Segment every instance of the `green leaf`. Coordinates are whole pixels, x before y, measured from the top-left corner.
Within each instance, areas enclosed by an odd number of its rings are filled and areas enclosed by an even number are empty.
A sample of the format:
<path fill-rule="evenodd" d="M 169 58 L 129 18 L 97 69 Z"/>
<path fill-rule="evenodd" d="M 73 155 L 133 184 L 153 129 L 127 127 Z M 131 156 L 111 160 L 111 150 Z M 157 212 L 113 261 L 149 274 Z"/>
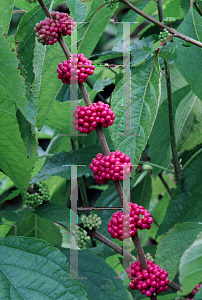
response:
<path fill-rule="evenodd" d="M 104 259 L 90 252 L 88 252 L 83 250 L 78 252 L 78 277 L 85 277 L 88 279 L 79 279 L 88 295 L 88 300 L 94 300 L 96 294 L 96 300 L 102 300 L 106 299 L 113 300 L 115 299 L 120 300 L 124 299 L 129 300 L 129 294 L 123 284 L 123 282 L 121 279 L 117 279 L 117 273 L 106 263 Z M 67 257 L 67 261 L 70 262 L 70 250 L 62 250 L 62 253 Z M 77 252 L 74 253 L 77 255 Z"/>
<path fill-rule="evenodd" d="M 84 21 L 86 14 L 86 6 L 85 4 L 80 2 L 81 1 L 76 0 L 74 1 L 68 0 L 66 1 L 68 6 L 70 10 L 71 16 L 74 20 L 76 22 L 80 22 Z"/>
<path fill-rule="evenodd" d="M 20 10 L 24 10 L 29 11 L 30 10 L 38 4 L 37 2 L 35 3 L 29 3 L 28 1 L 20 0 L 15 0 L 15 5 L 16 7 L 22 9 Z"/>
<path fill-rule="evenodd" d="M 78 281 L 73 279 L 69 280 L 62 279 L 62 277 L 69 277 L 70 269 L 65 257 L 58 249 L 43 241 L 32 238 L 20 237 L 8 237 L 4 238 L 0 238 L 0 247 L 1 251 L 0 266 L 1 298 L 6 300 L 8 299 L 25 300 L 29 298 L 41 300 L 43 299 L 52 300 L 86 300 L 86 294 L 81 285 Z"/>
<path fill-rule="evenodd" d="M 70 223 L 70 209 L 66 207 L 63 205 L 50 202 L 46 202 L 42 204 L 37 206 L 33 212 L 35 214 L 39 217 L 46 220 L 56 222 L 61 222 L 61 223 L 65 222 Z"/>
<path fill-rule="evenodd" d="M 25 86 L 24 81 L 22 76 L 20 76 L 20 72 L 18 69 L 18 61 L 15 54 L 11 49 L 3 33 L 3 29 L 4 28 L 0 27 L 0 64 L 1 68 L 0 85 L 0 97 L 1 101 L 9 102 L 11 106 L 15 103 L 24 115 L 27 108 L 27 101 L 25 97 Z"/>
<path fill-rule="evenodd" d="M 182 99 L 179 105 L 176 112 L 175 119 L 175 123 L 176 141 L 178 150 L 183 151 L 192 149 L 196 146 L 202 142 L 202 103 L 198 97 L 191 91 Z"/>
<path fill-rule="evenodd" d="M 90 56 L 90 58 L 92 61 L 94 65 L 99 64 L 105 61 L 107 61 L 114 58 L 121 57 L 123 56 L 123 53 L 122 52 L 112 51 L 105 51 L 103 52 L 98 54 L 94 54 Z"/>
<path fill-rule="evenodd" d="M 62 242 L 62 236 L 59 229 L 58 228 L 53 222 L 45 220 L 41 218 L 34 214 L 30 214 L 19 223 L 17 225 L 17 235 L 20 236 L 33 237 L 47 241 L 56 245 L 61 246 Z M 9 232 L 8 235 L 14 235 L 15 231 L 14 227 L 12 227 Z"/>
<path fill-rule="evenodd" d="M 171 282 L 177 273 L 179 266 L 181 257 L 186 249 L 194 242 L 197 236 L 202 230 L 202 224 L 193 223 L 189 222 L 178 224 L 168 231 L 168 233 L 160 240 L 156 253 L 155 258 L 155 262 L 163 269 L 168 272 L 168 277 Z"/>
<path fill-rule="evenodd" d="M 145 177 L 132 189 L 131 194 L 131 202 L 136 203 L 139 205 L 143 206 L 146 209 L 148 209 L 152 193 L 152 187 L 151 182 L 152 184 L 151 178 L 149 174 L 149 172 L 147 172 Z"/>
<path fill-rule="evenodd" d="M 45 109 L 41 108 L 41 113 L 45 112 L 43 113 L 47 114 L 43 116 L 42 115 L 38 117 L 44 121 L 46 117 L 47 118 L 45 122 L 45 124 L 49 126 L 54 129 L 56 129 L 63 133 L 68 134 L 70 134 L 70 101 L 63 102 L 59 102 L 59 101 L 53 99 L 54 103 L 51 103 L 51 104 L 50 108 L 46 107 Z"/>
<path fill-rule="evenodd" d="M 160 226 L 157 234 L 158 236 L 165 233 L 172 227 L 176 224 L 183 222 L 200 222 L 202 217 L 202 201 L 201 203 L 202 191 L 201 181 L 202 175 L 202 154 L 200 154 L 191 162 L 185 170 L 183 175 L 172 197 L 168 206 L 166 214 L 163 221 Z"/>
<path fill-rule="evenodd" d="M 114 123 L 109 129 L 113 141 L 115 145 L 116 150 L 119 150 L 130 156 L 132 164 L 137 164 L 145 147 L 149 137 L 157 112 L 159 100 L 159 86 L 160 78 L 158 60 L 153 66 L 153 62 L 151 60 L 132 68 L 131 85 L 131 107 L 127 107 L 126 114 L 128 114 L 128 118 L 124 118 L 128 124 L 125 123 L 124 135 L 117 135 L 117 133 L 122 133 L 122 108 L 122 91 L 123 93 L 122 81 L 117 85 L 113 94 L 111 107 L 116 116 Z M 125 88 L 130 92 L 130 74 L 128 71 L 125 75 Z M 131 133 L 129 130 L 131 125 Z"/>
<path fill-rule="evenodd" d="M 9 28 L 12 15 L 12 13 L 14 6 L 15 0 L 11 0 L 3 1 L 5 0 L 0 0 L 0 8 L 1 6 L 0 13 L 0 26 L 4 27 L 4 33 L 7 34 L 8 34 L 8 30 Z"/>
<path fill-rule="evenodd" d="M 92 161 L 92 159 L 96 157 L 97 153 L 102 151 L 100 146 L 90 146 L 81 149 L 69 152 L 60 152 L 56 153 L 50 158 L 48 162 L 42 170 L 32 179 L 31 183 L 35 183 L 41 180 L 44 180 L 54 175 L 55 176 L 60 176 L 63 178 L 70 180 L 71 168 L 70 166 L 64 166 L 67 165 L 77 165 L 77 176 L 80 177 L 87 173 L 92 174 L 92 172 L 89 167 L 89 165 Z M 80 166 L 79 168 L 79 165 L 86 165 L 84 166 Z"/>
<path fill-rule="evenodd" d="M 35 162 L 35 158 L 29 159 L 27 156 L 24 144 L 21 138 L 19 128 L 16 117 L 16 108 L 14 102 L 11 103 L 7 101 L 9 99 L 0 98 L 0 108 L 1 106 L 0 115 L 0 129 L 1 127 L 0 138 L 1 143 L 0 152 L 0 167 L 5 174 L 10 177 L 10 178 L 22 193 L 25 193 L 27 188 L 29 185 L 29 180 L 32 172 L 32 168 Z"/>
<path fill-rule="evenodd" d="M 94 15 L 91 18 L 89 23 L 83 27 L 81 28 L 83 29 L 78 31 L 78 37 L 79 41 L 81 38 L 81 41 L 79 42 L 78 53 L 83 53 L 87 58 L 90 56 L 98 42 L 113 13 L 113 10 L 105 6 L 95 11 Z M 116 5 L 114 5 L 115 9 Z"/>
<path fill-rule="evenodd" d="M 189 47 L 184 47 L 183 45 L 179 45 L 176 52 L 175 62 L 177 67 L 191 87 L 193 92 L 197 96 L 202 100 L 202 91 L 200 87 L 202 76 L 200 71 L 202 63 L 202 48 L 194 45 L 192 45 Z M 192 5 L 188 13 L 180 26 L 177 31 L 199 41 L 202 42 L 201 16 L 194 10 Z M 189 72 L 186 71 L 189 70 Z"/>
<path fill-rule="evenodd" d="M 160 225 L 163 219 L 166 212 L 167 206 L 168 206 L 170 197 L 168 193 L 165 193 L 165 194 L 155 206 L 151 213 L 152 216 L 157 224 L 158 225 Z M 156 179 L 155 183 L 157 181 Z M 161 191 L 157 192 L 160 193 L 160 192 Z"/>
<path fill-rule="evenodd" d="M 69 207 L 68 202 L 69 204 L 70 192 L 70 181 L 67 180 L 58 176 L 54 176 L 47 179 L 46 179 L 45 183 L 46 183 L 50 192 L 50 200 L 51 202 L 64 205 L 64 204 L 68 207 Z"/>
<path fill-rule="evenodd" d="M 19 110 L 17 110 L 16 114 L 22 139 L 23 139 L 26 150 L 26 153 L 29 158 L 35 157 L 36 156 L 37 142 L 35 130 L 35 126 L 32 126 L 25 118 Z"/>
<path fill-rule="evenodd" d="M 197 240 L 186 250 L 181 259 L 179 269 L 179 274 L 180 272 L 179 279 L 181 285 L 182 295 L 186 295 L 192 291 L 196 285 L 200 283 L 202 280 L 202 239 L 198 239 L 200 240 Z"/>
<path fill-rule="evenodd" d="M 18 222 L 22 221 L 25 217 L 27 213 L 31 212 L 34 209 L 30 208 L 25 208 L 27 209 L 24 209 L 20 211 L 15 212 L 13 211 L 5 211 L 7 210 L 2 211 L 2 217 L 9 221 L 14 222 Z"/>
<path fill-rule="evenodd" d="M 201 300 L 202 298 L 202 287 L 196 295 L 194 299 L 197 300 Z"/>

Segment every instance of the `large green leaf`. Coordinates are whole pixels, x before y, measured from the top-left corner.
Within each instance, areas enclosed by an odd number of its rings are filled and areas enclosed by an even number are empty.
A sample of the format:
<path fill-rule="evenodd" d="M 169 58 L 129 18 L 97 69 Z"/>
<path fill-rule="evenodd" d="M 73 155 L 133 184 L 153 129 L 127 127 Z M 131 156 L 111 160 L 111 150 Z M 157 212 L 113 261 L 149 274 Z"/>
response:
<path fill-rule="evenodd" d="M 74 20 L 74 21 L 79 22 L 80 22 L 84 21 L 86 14 L 86 7 L 85 3 L 81 3 L 81 2 L 77 0 L 73 1 L 72 0 L 68 0 L 66 1 L 68 6 L 70 10 L 71 16 Z"/>
<path fill-rule="evenodd" d="M 78 251 L 78 277 L 86 277 L 86 279 L 80 279 L 80 281 L 83 285 L 84 288 L 87 293 L 88 300 L 94 300 L 96 294 L 96 300 L 102 300 L 106 299 L 113 300 L 115 299 L 120 300 L 124 299 L 128 300 L 130 299 L 129 294 L 123 284 L 123 282 L 121 279 L 117 279 L 117 275 L 115 271 L 106 263 L 104 259 L 90 252 L 85 251 L 81 250 L 83 251 Z M 67 261 L 70 262 L 70 250 L 62 250 L 62 253 L 67 257 Z M 74 254 L 77 255 L 77 252 Z"/>
<path fill-rule="evenodd" d="M 8 34 L 8 30 L 10 25 L 10 21 L 12 16 L 13 7 L 14 7 L 15 0 L 11 0 L 3 1 L 5 0 L 0 0 L 0 26 L 4 27 L 4 33 L 7 34 Z"/>
<path fill-rule="evenodd" d="M 90 22 L 84 26 L 80 28 L 82 29 L 78 31 L 78 38 L 79 40 L 78 53 L 83 53 L 87 58 L 90 56 L 98 42 L 111 17 L 113 13 L 113 10 L 104 6 L 104 7 L 97 9 L 92 17 L 91 16 Z M 115 9 L 116 4 L 113 8 Z"/>
<path fill-rule="evenodd" d="M 130 72 L 125 73 L 125 86 L 122 88 L 122 79 L 116 87 L 115 92 L 113 92 L 111 109 L 112 108 L 116 116 L 114 124 L 110 128 L 110 133 L 116 149 L 129 155 L 133 164 L 137 164 L 146 145 L 157 113 L 160 91 L 160 75 L 159 73 L 158 58 L 155 63 L 151 60 L 132 68 L 131 73 L 131 106 L 128 107 L 128 104 L 125 104 L 126 108 L 125 114 L 129 117 L 124 117 L 125 127 L 123 136 L 122 134 L 122 96 L 123 88 L 130 91 Z M 131 126 L 131 132 L 127 129 Z"/>
<path fill-rule="evenodd" d="M 196 96 L 198 96 L 202 101 L 202 90 L 200 86 L 202 79 L 201 71 L 202 65 L 202 48 L 194 45 L 189 46 L 191 47 L 186 47 L 182 45 L 179 45 L 176 52 L 175 62 L 177 67 L 191 87 Z M 181 25 L 179 26 L 178 31 L 192 38 L 202 42 L 202 37 L 201 16 L 191 7 L 189 11 Z"/>
<path fill-rule="evenodd" d="M 156 252 L 155 258 L 155 262 L 162 268 L 168 272 L 168 277 L 171 282 L 177 273 L 179 266 L 181 257 L 186 249 L 194 242 L 197 236 L 202 230 L 202 224 L 187 222 L 188 223 L 183 223 L 176 225 L 170 230 L 168 232 L 160 241 Z"/>
<path fill-rule="evenodd" d="M 176 112 L 175 119 L 175 124 L 176 138 L 177 146 L 178 150 L 182 151 L 186 150 L 190 150 L 202 142 L 202 103 L 200 99 L 191 91 L 182 99 L 179 105 Z"/>
<path fill-rule="evenodd" d="M 185 170 L 183 175 L 172 197 L 168 206 L 166 214 L 163 221 L 160 226 L 158 231 L 158 235 L 161 235 L 165 233 L 172 227 L 176 224 L 183 222 L 200 222 L 202 217 L 202 204 L 201 200 L 202 194 L 202 187 L 201 183 L 202 173 L 202 154 L 200 154 L 191 162 Z"/>
<path fill-rule="evenodd" d="M 92 159 L 96 157 L 97 153 L 102 151 L 100 146 L 91 146 L 80 149 L 68 152 L 60 152 L 56 153 L 50 158 L 48 162 L 42 170 L 32 179 L 31 183 L 33 183 L 37 182 L 41 180 L 44 180 L 52 176 L 61 176 L 61 177 L 69 180 L 71 175 L 71 167 L 69 166 L 64 166 L 67 165 L 77 165 L 77 176 L 80 177 L 87 173 L 92 174 L 92 172 L 89 167 L 89 165 L 92 161 Z M 79 165 L 86 165 L 84 166 L 80 166 L 79 168 Z"/>
<path fill-rule="evenodd" d="M 0 167 L 5 174 L 10 177 L 10 178 L 19 189 L 21 193 L 25 193 L 28 186 L 32 171 L 32 168 L 35 162 L 35 158 L 29 159 L 27 156 L 24 144 L 20 134 L 19 127 L 18 123 L 17 123 L 15 103 L 9 102 L 5 98 L 0 98 L 0 129 L 1 127 L 0 136 L 1 145 L 0 148 Z"/>
<path fill-rule="evenodd" d="M 18 61 L 15 54 L 9 46 L 9 44 L 6 39 L 6 38 L 3 34 L 3 29 L 4 28 L 0 27 L 0 63 L 1 67 L 0 76 L 0 97 L 1 101 L 5 101 L 10 104 L 11 108 L 14 102 L 24 115 L 27 109 L 27 101 L 25 97 L 25 84 L 23 78 L 20 74 L 20 72 L 18 69 Z"/>
<path fill-rule="evenodd" d="M 33 237 L 47 241 L 59 246 L 61 246 L 62 242 L 62 236 L 59 229 L 58 228 L 53 222 L 45 220 L 41 218 L 34 214 L 31 214 L 25 218 L 19 223 L 17 225 L 17 235 L 20 236 Z M 9 232 L 8 235 L 14 235 L 15 231 L 14 227 L 12 227 Z"/>
<path fill-rule="evenodd" d="M 0 252 L 1 250 L 0 268 L 1 298 L 7 300 L 13 299 L 18 300 L 36 299 L 40 300 L 44 299 L 49 300 L 86 300 L 86 294 L 81 285 L 77 280 L 72 279 L 70 280 L 62 279 L 62 277 L 69 277 L 70 273 L 70 268 L 65 257 L 58 249 L 43 241 L 32 238 L 20 237 L 7 237 L 5 238 L 0 238 Z"/>
<path fill-rule="evenodd" d="M 180 272 L 179 278 L 181 285 L 182 295 L 186 295 L 192 291 L 196 285 L 200 283 L 202 280 L 202 239 L 198 239 L 187 249 L 181 259 L 179 269 L 179 274 Z"/>

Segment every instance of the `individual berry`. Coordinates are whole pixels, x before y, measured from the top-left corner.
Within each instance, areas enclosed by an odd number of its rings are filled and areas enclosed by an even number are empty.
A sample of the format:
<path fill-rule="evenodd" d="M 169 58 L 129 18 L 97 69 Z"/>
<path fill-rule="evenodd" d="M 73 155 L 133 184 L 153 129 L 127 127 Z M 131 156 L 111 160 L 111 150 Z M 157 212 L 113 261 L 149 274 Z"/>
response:
<path fill-rule="evenodd" d="M 192 291 L 191 293 L 194 295 L 199 291 L 202 285 L 202 284 L 200 284 L 196 285 L 196 286 Z M 186 300 L 194 300 L 194 298 L 189 299 L 191 298 L 186 298 Z"/>
<path fill-rule="evenodd" d="M 147 209 L 144 209 L 143 206 L 138 206 L 138 204 L 132 203 L 130 201 L 129 205 L 130 209 L 130 215 L 128 214 L 123 215 L 123 211 L 119 211 L 115 213 L 112 214 L 112 218 L 108 224 L 108 231 L 111 235 L 112 238 L 117 238 L 122 241 L 122 240 L 133 236 L 137 231 L 137 229 L 143 230 L 144 229 L 150 229 L 153 219 Z M 139 221 L 141 217 L 141 221 L 145 220 L 143 224 L 143 222 L 139 223 Z M 150 258 L 150 253 L 149 256 Z"/>
<path fill-rule="evenodd" d="M 87 236 L 87 232 L 78 226 L 77 231 L 77 236 L 76 243 L 80 249 L 86 249 L 86 242 L 88 237 Z"/>
<path fill-rule="evenodd" d="M 32 194 L 30 194 L 27 192 L 23 198 L 24 204 L 28 206 L 34 207 L 38 205 L 43 203 L 43 201 L 49 201 L 50 197 L 50 192 L 47 185 L 45 183 L 39 182 L 31 186 L 33 188 L 36 193 Z"/>
<path fill-rule="evenodd" d="M 85 106 L 83 107 L 79 105 L 75 111 L 74 111 L 73 115 L 75 119 L 72 124 L 76 127 L 74 128 L 82 133 L 90 134 L 89 133 L 93 131 L 94 131 L 98 124 L 102 124 L 102 127 L 106 128 L 109 126 L 113 125 L 115 117 L 115 115 L 109 105 L 104 103 L 100 101 L 97 103 L 93 103 L 93 105 L 91 106 Z"/>
<path fill-rule="evenodd" d="M 108 181 L 110 180 L 117 181 L 121 181 L 126 180 L 128 175 L 130 175 L 132 169 L 132 165 L 130 161 L 130 157 L 119 151 L 111 152 L 110 156 L 105 156 L 105 157 L 100 153 L 97 154 L 96 158 L 93 159 L 92 162 L 89 167 L 93 172 L 93 174 L 97 183 L 104 184 Z"/>
<path fill-rule="evenodd" d="M 69 57 L 68 61 L 64 60 L 63 62 L 58 64 L 57 73 L 58 71 L 58 78 L 62 80 L 63 83 L 66 83 L 70 85 L 70 83 L 74 85 L 78 82 L 79 83 L 85 82 L 89 75 L 93 75 L 93 74 L 95 67 L 92 63 L 92 61 L 87 59 L 84 55 L 85 54 L 75 54 L 70 58 Z"/>
<path fill-rule="evenodd" d="M 148 267 L 148 269 L 143 269 L 142 270 L 141 265 L 139 260 L 130 265 L 130 267 L 126 268 L 126 273 L 128 274 L 128 278 L 132 280 L 130 284 L 129 285 L 130 289 L 137 290 L 141 291 L 141 293 L 147 295 L 145 296 L 150 297 L 154 294 L 158 294 L 162 292 L 163 291 L 167 291 L 169 282 L 169 279 L 167 278 L 168 274 L 167 272 L 160 268 L 159 267 L 158 265 L 154 263 L 150 260 L 146 260 Z M 162 278 L 163 276 L 164 280 Z"/>
<path fill-rule="evenodd" d="M 83 226 L 84 228 L 88 227 L 90 231 L 91 230 L 94 229 L 92 228 L 99 229 L 102 223 L 101 220 L 101 218 L 96 215 L 98 214 L 92 214 L 94 215 L 85 216 L 83 220 Z"/>
<path fill-rule="evenodd" d="M 66 13 L 56 11 L 52 11 L 51 14 L 51 18 L 47 17 L 46 20 L 40 21 L 40 23 L 36 23 L 34 30 L 37 33 L 35 34 L 38 38 L 38 41 L 45 45 L 52 45 L 57 42 L 59 34 L 64 35 L 62 36 L 70 35 L 74 29 L 75 24 L 77 23 L 73 21 L 73 18 Z"/>

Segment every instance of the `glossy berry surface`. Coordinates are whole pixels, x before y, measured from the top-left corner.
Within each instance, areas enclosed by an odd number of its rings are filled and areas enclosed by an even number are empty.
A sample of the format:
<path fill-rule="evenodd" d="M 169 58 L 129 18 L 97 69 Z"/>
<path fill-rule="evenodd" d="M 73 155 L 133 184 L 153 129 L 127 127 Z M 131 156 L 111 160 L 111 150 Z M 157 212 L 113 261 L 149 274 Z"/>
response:
<path fill-rule="evenodd" d="M 43 201 L 49 201 L 50 197 L 50 192 L 47 185 L 45 183 L 39 182 L 35 184 L 31 187 L 37 192 L 33 194 L 29 194 L 28 191 L 23 198 L 24 205 L 25 205 L 29 206 L 34 207 L 38 205 L 43 203 Z"/>
<path fill-rule="evenodd" d="M 52 12 L 51 13 L 51 18 L 47 17 L 46 20 L 41 21 L 35 25 L 34 30 L 37 33 L 35 34 L 38 38 L 38 41 L 45 45 L 52 45 L 57 42 L 59 34 L 60 32 L 62 36 L 71 35 L 71 34 L 74 29 L 75 24 L 76 26 L 76 22 L 74 22 L 71 16 L 70 16 L 66 13 L 54 11 Z"/>
<path fill-rule="evenodd" d="M 90 134 L 89 133 L 93 131 L 94 131 L 98 124 L 102 124 L 102 127 L 106 128 L 109 126 L 113 125 L 115 117 L 115 115 L 109 105 L 104 103 L 100 101 L 97 103 L 93 103 L 92 106 L 84 106 L 84 107 L 79 105 L 75 111 L 74 111 L 73 115 L 75 119 L 72 124 L 76 127 L 74 128 L 82 133 Z"/>
<path fill-rule="evenodd" d="M 169 279 L 167 278 L 168 274 L 168 272 L 163 270 L 164 269 L 159 268 L 159 266 L 151 261 L 152 260 L 147 260 L 148 270 L 142 269 L 139 260 L 133 263 L 132 263 L 130 267 L 126 268 L 126 273 L 128 274 L 128 278 L 132 280 L 129 285 L 130 289 L 133 290 L 139 290 L 143 295 L 144 293 L 147 297 L 151 297 L 154 294 L 158 294 L 164 291 L 168 290 Z"/>
<path fill-rule="evenodd" d="M 130 215 L 128 214 L 123 215 L 123 211 L 116 212 L 112 214 L 112 218 L 108 224 L 108 231 L 111 235 L 112 238 L 117 238 L 122 241 L 124 239 L 126 239 L 133 236 L 137 231 L 137 229 L 143 230 L 144 229 L 149 229 L 151 228 L 151 224 L 153 221 L 153 219 L 147 209 L 146 208 L 145 210 L 143 206 L 138 206 L 137 204 L 133 203 L 129 203 L 130 211 Z"/>
<path fill-rule="evenodd" d="M 104 158 L 103 154 L 99 153 L 97 154 L 96 158 L 93 159 L 92 162 L 89 167 L 93 172 L 93 174 L 97 183 L 104 184 L 108 181 L 110 180 L 117 181 L 121 181 L 126 180 L 132 169 L 132 165 L 130 161 L 130 157 L 119 151 L 111 152 L 110 156 L 105 156 Z"/>
<path fill-rule="evenodd" d="M 93 75 L 93 74 L 95 67 L 92 63 L 92 61 L 87 59 L 84 55 L 85 54 L 75 54 L 70 58 L 69 57 L 68 61 L 64 60 L 63 62 L 58 64 L 57 73 L 58 71 L 58 78 L 62 80 L 63 83 L 66 83 L 70 85 L 70 83 L 74 85 L 78 82 L 79 83 L 85 82 L 89 75 Z"/>

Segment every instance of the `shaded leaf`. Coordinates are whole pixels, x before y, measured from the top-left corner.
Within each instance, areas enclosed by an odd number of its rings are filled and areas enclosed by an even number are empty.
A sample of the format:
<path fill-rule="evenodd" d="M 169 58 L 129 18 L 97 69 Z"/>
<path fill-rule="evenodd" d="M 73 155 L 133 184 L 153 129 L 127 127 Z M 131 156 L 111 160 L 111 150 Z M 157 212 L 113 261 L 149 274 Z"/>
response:
<path fill-rule="evenodd" d="M 73 279 L 69 280 L 62 279 L 62 277 L 68 277 L 70 273 L 70 270 L 65 257 L 58 249 L 43 241 L 32 238 L 20 237 L 8 237 L 4 238 L 0 238 L 0 247 L 1 251 L 0 266 L 1 298 L 8 299 L 25 300 L 29 298 L 43 300 L 41 299 L 54 300 L 67 300 L 65 299 L 74 300 L 86 300 L 85 294 L 86 294 L 81 285 L 78 281 Z"/>
<path fill-rule="evenodd" d="M 5 211 L 7 210 L 2 211 L 2 217 L 9 221 L 14 222 L 18 222 L 22 221 L 25 217 L 27 213 L 31 212 L 34 209 L 30 208 L 25 208 L 27 209 L 24 209 L 20 211 L 15 212 L 13 211 Z"/>
<path fill-rule="evenodd" d="M 186 250 L 181 259 L 179 269 L 179 274 L 180 272 L 179 279 L 181 286 L 182 294 L 185 295 L 191 292 L 197 284 L 199 284 L 202 280 L 202 239 L 198 239 L 200 240 L 197 240 Z"/>
<path fill-rule="evenodd" d="M 156 252 L 155 258 L 155 262 L 163 269 L 168 272 L 168 277 L 171 282 L 177 273 L 179 266 L 181 257 L 186 249 L 193 243 L 197 236 L 202 230 L 202 224 L 187 222 L 175 225 L 160 241 Z"/>
<path fill-rule="evenodd" d="M 80 149 L 68 152 L 60 152 L 56 153 L 50 158 L 48 162 L 42 170 L 32 179 L 31 183 L 35 183 L 41 180 L 44 180 L 52 176 L 61 176 L 61 177 L 69 180 L 71 175 L 71 167 L 69 166 L 64 166 L 67 165 L 77 165 L 77 176 L 80 177 L 85 174 L 87 173 L 92 174 L 92 172 L 89 167 L 89 165 L 92 161 L 92 159 L 96 157 L 97 153 L 102 151 L 100 146 L 96 146 L 92 147 L 91 146 Z M 79 168 L 79 165 L 86 165 L 84 166 L 80 166 Z"/>
<path fill-rule="evenodd" d="M 96 300 L 100 300 L 109 299 L 109 300 L 120 299 L 120 300 L 125 299 L 130 300 L 129 294 L 123 284 L 123 282 L 121 279 L 117 279 L 117 275 L 115 271 L 106 263 L 104 259 L 90 252 L 84 251 L 77 251 L 79 252 L 74 251 L 76 256 L 78 252 L 78 277 L 85 277 L 88 279 L 79 279 L 88 295 L 88 300 L 94 300 L 96 294 Z M 67 261 L 70 262 L 70 250 L 62 250 L 62 253 L 67 257 Z M 71 251 L 71 254 L 74 258 L 74 253 L 73 255 Z"/>
<path fill-rule="evenodd" d="M 149 174 L 149 172 L 147 172 L 145 177 L 134 187 L 133 188 L 131 192 L 131 202 L 136 203 L 139 205 L 143 206 L 146 209 L 148 209 L 152 193 L 152 187 L 151 182 L 152 184 L 151 178 Z"/>
<path fill-rule="evenodd" d="M 7 34 L 8 34 L 8 30 L 9 28 L 12 15 L 12 13 L 14 6 L 15 0 L 11 0 L 3 1 L 5 0 L 0 0 L 0 26 L 4 27 L 4 33 Z"/>
<path fill-rule="evenodd" d="M 202 201 L 201 203 L 202 191 L 201 181 L 202 175 L 202 154 L 200 154 L 191 162 L 185 170 L 183 175 L 171 199 L 166 212 L 164 219 L 159 228 L 157 235 L 161 235 L 165 233 L 172 227 L 176 224 L 183 222 L 200 222 L 202 217 Z"/>

